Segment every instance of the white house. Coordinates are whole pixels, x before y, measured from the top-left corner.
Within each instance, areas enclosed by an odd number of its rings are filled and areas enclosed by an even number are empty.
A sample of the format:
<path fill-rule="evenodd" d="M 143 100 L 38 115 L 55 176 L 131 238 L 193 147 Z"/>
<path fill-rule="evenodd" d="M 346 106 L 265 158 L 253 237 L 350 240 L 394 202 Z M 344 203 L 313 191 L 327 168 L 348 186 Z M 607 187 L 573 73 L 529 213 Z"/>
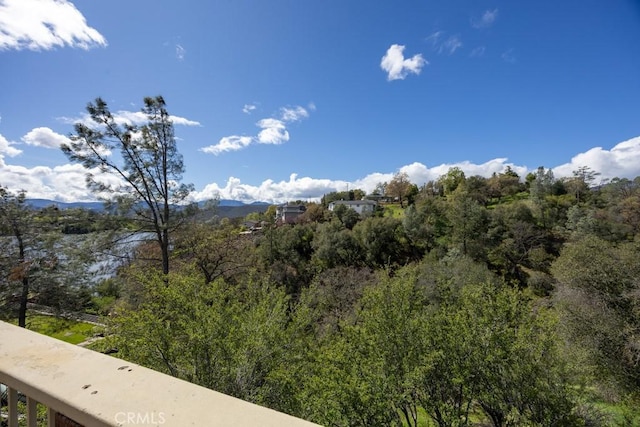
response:
<path fill-rule="evenodd" d="M 350 201 L 341 200 L 335 201 L 329 203 L 328 207 L 329 211 L 333 211 L 337 205 L 344 205 L 347 207 L 352 209 L 358 213 L 362 215 L 371 214 L 376 210 L 377 202 L 372 200 L 354 200 Z"/>

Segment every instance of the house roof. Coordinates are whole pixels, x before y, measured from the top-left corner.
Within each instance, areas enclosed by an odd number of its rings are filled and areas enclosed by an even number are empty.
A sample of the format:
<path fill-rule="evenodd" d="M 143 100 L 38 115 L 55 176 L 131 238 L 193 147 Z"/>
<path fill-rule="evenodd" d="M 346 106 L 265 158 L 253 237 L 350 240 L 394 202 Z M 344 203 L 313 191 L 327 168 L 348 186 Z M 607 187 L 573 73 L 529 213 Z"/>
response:
<path fill-rule="evenodd" d="M 334 204 L 355 205 L 376 205 L 377 203 L 376 201 L 370 200 L 351 200 L 347 201 L 343 200 L 338 200 L 340 201 L 334 201 L 330 202 L 330 204 Z"/>

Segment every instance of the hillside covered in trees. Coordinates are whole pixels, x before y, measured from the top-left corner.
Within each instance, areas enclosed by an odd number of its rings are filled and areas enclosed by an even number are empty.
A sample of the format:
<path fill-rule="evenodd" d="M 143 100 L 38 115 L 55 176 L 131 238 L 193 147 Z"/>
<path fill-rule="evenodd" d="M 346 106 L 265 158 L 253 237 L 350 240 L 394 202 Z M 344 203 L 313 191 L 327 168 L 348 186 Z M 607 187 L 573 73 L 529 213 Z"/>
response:
<path fill-rule="evenodd" d="M 557 179 L 543 167 L 523 178 L 509 170 L 489 178 L 466 176 L 458 168 L 419 188 L 398 174 L 391 183 L 381 184 L 374 195 L 386 199 L 372 215 L 362 216 L 347 207 L 328 211 L 329 202 L 365 197 L 363 190 L 327 194 L 320 203 L 309 203 L 295 224 L 276 225 L 273 208 L 237 221 L 191 212 L 171 234 L 171 270 L 164 275 L 159 248 L 155 243 L 140 244 L 113 277 L 89 286 L 90 271 L 82 270 L 78 251 L 65 251 L 62 237 L 77 232 L 100 236 L 132 227 L 130 219 L 79 211 L 71 215 L 50 209 L 30 211 L 19 203 L 25 198 L 3 190 L 2 210 L 4 243 L 2 290 L 3 315 L 18 315 L 19 285 L 31 280 L 27 300 L 101 313 L 109 316 L 104 349 L 117 350 L 117 356 L 216 390 L 327 425 L 494 425 L 637 425 L 640 390 L 640 180 L 617 179 L 596 186 L 597 173 L 584 167 L 568 179 Z M 244 232 L 249 219 L 263 226 L 251 233 Z"/>

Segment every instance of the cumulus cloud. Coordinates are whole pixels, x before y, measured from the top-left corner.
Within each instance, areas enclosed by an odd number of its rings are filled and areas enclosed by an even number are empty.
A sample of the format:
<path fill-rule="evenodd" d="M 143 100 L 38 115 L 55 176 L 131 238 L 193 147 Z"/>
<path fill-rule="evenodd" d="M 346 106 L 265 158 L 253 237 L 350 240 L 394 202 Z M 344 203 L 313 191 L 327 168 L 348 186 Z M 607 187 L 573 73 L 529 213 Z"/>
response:
<path fill-rule="evenodd" d="M 107 46 L 106 39 L 95 29 L 88 26 L 85 18 L 72 3 L 66 0 L 3 0 L 0 4 L 0 50 L 48 50 L 53 48 L 66 46 L 87 49 L 98 46 Z"/>
<path fill-rule="evenodd" d="M 570 162 L 558 166 L 552 169 L 556 177 L 563 177 L 572 176 L 572 172 L 583 166 L 587 166 L 596 172 L 600 172 L 600 179 L 623 178 L 634 178 L 640 175 L 640 137 L 636 137 L 618 144 L 609 150 L 599 147 L 595 147 L 583 153 L 580 153 L 573 157 Z"/>
<path fill-rule="evenodd" d="M 0 161 L 5 154 L 10 157 L 14 157 L 22 153 L 22 150 L 18 149 L 14 147 L 15 143 L 8 140 L 2 135 L 0 133 Z"/>
<path fill-rule="evenodd" d="M 405 79 L 408 74 L 420 74 L 421 70 L 428 62 L 423 58 L 421 54 L 417 54 L 410 58 L 404 58 L 404 53 L 405 46 L 396 44 L 392 44 L 381 60 L 380 66 L 387 74 L 387 80 L 389 81 Z"/>
<path fill-rule="evenodd" d="M 0 168 L 0 182 L 12 191 L 26 190 L 28 198 L 41 198 L 64 202 L 87 201 L 95 201 L 97 197 L 86 188 L 85 181 L 87 170 L 79 164 L 66 164 L 54 167 L 37 166 L 32 168 L 16 165 L 3 164 Z M 91 171 L 104 182 L 115 184 L 119 182 L 115 176 L 101 174 L 99 170 L 95 169 Z"/>
<path fill-rule="evenodd" d="M 483 13 L 481 17 L 477 18 L 472 18 L 471 23 L 473 27 L 478 29 L 487 28 L 494 24 L 498 16 L 498 8 L 493 10 L 488 10 Z"/>
<path fill-rule="evenodd" d="M 246 203 L 257 201 L 263 201 L 271 203 L 281 203 L 292 200 L 302 200 L 317 201 L 326 193 L 346 188 L 349 183 L 345 181 L 339 181 L 327 179 L 318 179 L 307 177 L 299 177 L 294 173 L 290 175 L 288 182 L 285 180 L 277 182 L 269 179 L 256 186 L 242 183 L 240 179 L 231 176 L 222 187 L 215 183 L 209 184 L 201 191 L 192 194 L 194 200 L 204 200 L 217 197 L 242 201 Z"/>
<path fill-rule="evenodd" d="M 270 118 L 260 120 L 257 124 L 258 127 L 262 128 L 255 139 L 257 143 L 266 144 L 272 144 L 277 145 L 285 143 L 289 140 L 289 134 L 286 128 L 284 121 Z"/>
<path fill-rule="evenodd" d="M 280 145 L 289 141 L 290 135 L 287 129 L 287 124 L 296 122 L 309 117 L 309 110 L 315 110 L 315 105 L 310 104 L 307 110 L 300 106 L 281 108 L 276 118 L 272 117 L 259 120 L 255 125 L 261 129 L 256 136 L 239 136 L 235 135 L 222 137 L 217 144 L 212 145 L 199 149 L 203 152 L 218 155 L 224 152 L 240 150 L 253 143 L 262 144 Z"/>
<path fill-rule="evenodd" d="M 70 140 L 65 136 L 57 133 L 47 127 L 39 127 L 33 129 L 21 138 L 23 142 L 29 145 L 47 148 L 58 149 L 63 144 L 69 144 Z"/>

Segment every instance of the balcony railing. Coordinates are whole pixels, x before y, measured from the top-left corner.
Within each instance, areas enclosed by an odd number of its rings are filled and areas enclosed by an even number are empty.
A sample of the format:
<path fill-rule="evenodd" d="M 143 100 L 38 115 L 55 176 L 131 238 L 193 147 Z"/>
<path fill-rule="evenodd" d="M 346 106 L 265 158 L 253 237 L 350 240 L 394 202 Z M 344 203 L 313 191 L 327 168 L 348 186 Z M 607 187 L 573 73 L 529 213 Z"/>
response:
<path fill-rule="evenodd" d="M 289 426 L 296 427 L 311 426 L 315 424 L 156 372 L 135 364 L 76 346 L 0 321 L 0 383 L 8 387 L 8 413 L 2 413 L 2 422 L 8 422 L 9 427 L 17 427 L 19 420 L 26 421 L 27 427 L 36 427 L 36 402 L 47 406 L 48 426 L 181 426 Z M 26 400 L 26 414 L 18 414 L 18 399 Z"/>

